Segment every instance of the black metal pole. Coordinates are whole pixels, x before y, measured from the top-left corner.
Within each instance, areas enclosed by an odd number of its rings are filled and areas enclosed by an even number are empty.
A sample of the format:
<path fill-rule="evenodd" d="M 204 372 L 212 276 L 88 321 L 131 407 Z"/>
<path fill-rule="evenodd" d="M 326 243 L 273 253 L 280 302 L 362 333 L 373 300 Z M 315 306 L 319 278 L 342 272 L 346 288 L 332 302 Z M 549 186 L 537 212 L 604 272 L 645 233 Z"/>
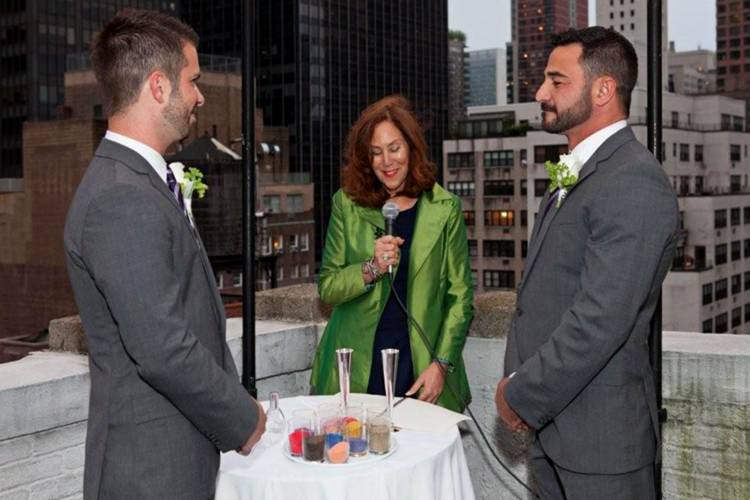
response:
<path fill-rule="evenodd" d="M 243 361 L 242 378 L 243 385 L 253 397 L 257 397 L 255 355 L 255 284 L 256 280 L 255 259 L 256 228 L 255 217 L 256 182 L 255 175 L 255 98 L 254 55 L 255 33 L 255 0 L 245 0 L 242 4 L 243 41 L 242 46 L 242 129 L 243 133 L 242 152 L 242 181 L 243 203 L 242 221 L 243 233 L 243 318 L 242 357 Z"/>
<path fill-rule="evenodd" d="M 662 134 L 662 0 L 652 0 L 648 2 L 647 27 L 647 147 L 661 163 L 663 155 Z M 651 324 L 651 329 L 649 342 L 651 366 L 653 370 L 659 420 L 658 432 L 662 443 L 662 427 L 667 417 L 666 411 L 663 407 L 662 392 L 662 302 L 660 294 Z M 662 451 L 661 446 L 657 451 L 657 457 L 655 467 L 656 496 L 658 500 L 662 498 L 662 479 L 661 475 L 662 465 Z"/>

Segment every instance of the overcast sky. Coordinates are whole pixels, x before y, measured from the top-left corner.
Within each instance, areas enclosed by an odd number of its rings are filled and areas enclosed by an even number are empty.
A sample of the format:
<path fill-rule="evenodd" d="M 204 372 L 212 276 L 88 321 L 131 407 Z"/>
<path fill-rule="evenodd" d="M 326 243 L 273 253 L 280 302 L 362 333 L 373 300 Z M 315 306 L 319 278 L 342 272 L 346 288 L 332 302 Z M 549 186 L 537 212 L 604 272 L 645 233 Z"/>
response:
<path fill-rule="evenodd" d="M 449 28 L 466 32 L 468 49 L 473 50 L 500 47 L 504 47 L 506 42 L 510 40 L 510 0 L 449 0 Z M 715 0 L 668 0 L 668 40 L 675 40 L 676 50 L 691 50 L 699 47 L 715 50 Z M 589 24 L 595 24 L 595 0 L 589 0 Z"/>

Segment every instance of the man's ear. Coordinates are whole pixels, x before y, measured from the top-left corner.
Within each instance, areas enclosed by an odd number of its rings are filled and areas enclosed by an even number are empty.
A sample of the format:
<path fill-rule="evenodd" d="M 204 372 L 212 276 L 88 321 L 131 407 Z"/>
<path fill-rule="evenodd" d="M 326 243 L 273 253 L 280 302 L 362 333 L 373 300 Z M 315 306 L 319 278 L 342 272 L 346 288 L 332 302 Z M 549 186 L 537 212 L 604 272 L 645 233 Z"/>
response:
<path fill-rule="evenodd" d="M 597 78 L 592 86 L 592 93 L 593 103 L 597 106 L 602 107 L 606 106 L 616 97 L 617 83 L 614 78 L 607 76 L 604 76 Z"/>
<path fill-rule="evenodd" d="M 171 90 L 171 83 L 164 73 L 158 70 L 151 73 L 147 78 L 147 86 L 148 92 L 152 99 L 153 99 L 160 104 L 164 104 L 168 101 Z"/>

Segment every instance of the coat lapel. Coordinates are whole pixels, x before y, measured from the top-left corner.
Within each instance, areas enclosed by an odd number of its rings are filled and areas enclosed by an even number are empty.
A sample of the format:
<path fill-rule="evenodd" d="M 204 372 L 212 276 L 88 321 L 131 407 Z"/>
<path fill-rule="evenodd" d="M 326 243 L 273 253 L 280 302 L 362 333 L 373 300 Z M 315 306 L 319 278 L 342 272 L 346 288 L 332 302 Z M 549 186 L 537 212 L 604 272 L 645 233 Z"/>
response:
<path fill-rule="evenodd" d="M 578 181 L 568 190 L 567 194 L 560 207 L 552 206 L 540 224 L 536 222 L 524 271 L 524 278 L 519 293 L 527 281 L 537 257 L 540 251 L 545 237 L 555 217 L 578 187 L 592 174 L 597 170 L 597 165 L 605 161 L 624 143 L 635 139 L 634 135 L 628 126 L 608 138 L 582 167 L 580 173 Z M 543 211 L 551 192 L 547 191 L 539 211 Z"/>
<path fill-rule="evenodd" d="M 423 194 L 419 199 L 414 231 L 414 238 L 411 243 L 409 265 L 410 282 L 423 266 L 428 256 L 441 235 L 450 214 L 451 208 L 449 203 L 451 195 L 436 183 L 432 191 Z"/>

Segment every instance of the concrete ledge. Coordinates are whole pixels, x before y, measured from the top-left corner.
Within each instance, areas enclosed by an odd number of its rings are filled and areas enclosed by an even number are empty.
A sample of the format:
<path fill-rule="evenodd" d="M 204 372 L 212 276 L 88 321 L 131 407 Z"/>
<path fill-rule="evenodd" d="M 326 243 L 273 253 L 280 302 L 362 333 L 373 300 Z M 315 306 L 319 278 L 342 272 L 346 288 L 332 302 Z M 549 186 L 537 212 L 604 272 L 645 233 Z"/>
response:
<path fill-rule="evenodd" d="M 50 350 L 57 351 L 63 351 L 79 353 L 88 353 L 87 340 L 81 322 L 80 317 L 76 315 L 52 320 L 49 324 L 49 344 Z"/>

